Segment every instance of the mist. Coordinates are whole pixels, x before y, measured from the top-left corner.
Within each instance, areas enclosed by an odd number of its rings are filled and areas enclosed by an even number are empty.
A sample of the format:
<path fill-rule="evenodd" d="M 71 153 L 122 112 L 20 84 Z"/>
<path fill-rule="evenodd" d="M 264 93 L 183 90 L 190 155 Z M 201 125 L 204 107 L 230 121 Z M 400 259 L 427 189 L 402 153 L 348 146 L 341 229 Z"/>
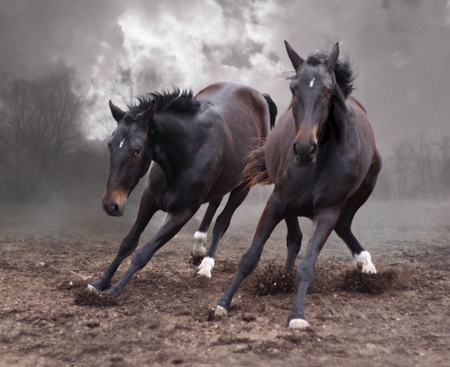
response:
<path fill-rule="evenodd" d="M 450 55 L 450 1 L 398 0 L 361 1 L 355 0 L 315 1 L 311 0 L 247 1 L 212 0 L 195 2 L 171 1 L 160 2 L 136 0 L 123 1 L 3 0 L 0 12 L 0 86 L 2 90 L 0 108 L 4 111 L 13 104 L 17 95 L 27 102 L 27 108 L 17 115 L 30 122 L 20 139 L 12 138 L 15 129 L 5 117 L 1 122 L 0 145 L 0 202 L 5 210 L 36 220 L 36 210 L 22 209 L 33 205 L 44 223 L 65 227 L 80 206 L 107 227 L 131 226 L 145 181 L 136 188 L 124 219 L 108 218 L 101 210 L 99 201 L 107 181 L 109 160 L 104 140 L 114 131 L 115 124 L 108 109 L 109 99 L 124 109 L 136 94 L 174 87 L 189 88 L 196 92 L 214 81 L 229 81 L 249 85 L 272 96 L 281 114 L 290 101 L 287 77 L 293 74 L 282 41 L 287 40 L 303 58 L 317 49 L 328 50 L 338 41 L 343 56 L 348 56 L 357 72 L 354 95 L 367 109 L 384 163 L 379 182 L 371 201 L 407 200 L 446 200 L 450 191 L 450 134 L 448 93 L 450 77 L 447 66 Z M 72 118 L 38 122 L 33 116 L 44 107 L 61 117 L 71 114 Z M 250 193 L 247 205 L 263 204 L 270 192 L 270 188 Z M 70 111 L 52 109 L 52 102 L 61 98 L 62 85 L 71 107 Z M 50 134 L 46 124 L 62 127 L 71 134 L 62 136 Z M 68 216 L 55 214 L 60 210 L 67 210 Z"/>

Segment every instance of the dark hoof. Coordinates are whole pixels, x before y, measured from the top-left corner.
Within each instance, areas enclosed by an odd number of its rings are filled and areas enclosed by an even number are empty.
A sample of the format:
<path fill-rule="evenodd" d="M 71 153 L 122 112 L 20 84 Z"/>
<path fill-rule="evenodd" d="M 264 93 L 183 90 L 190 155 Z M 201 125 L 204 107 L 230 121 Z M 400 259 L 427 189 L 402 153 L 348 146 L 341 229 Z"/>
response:
<path fill-rule="evenodd" d="M 102 280 L 104 279 L 99 278 L 99 279 L 93 282 L 88 284 L 88 289 L 94 291 L 102 292 L 102 291 L 106 290 L 109 285 L 109 282 Z"/>
<path fill-rule="evenodd" d="M 202 256 L 196 256 L 192 255 L 192 264 L 195 266 L 199 266 L 201 263 L 204 257 Z"/>
<path fill-rule="evenodd" d="M 120 296 L 122 292 L 122 290 L 118 287 L 115 285 L 113 286 L 106 292 L 110 295 L 114 297 Z"/>

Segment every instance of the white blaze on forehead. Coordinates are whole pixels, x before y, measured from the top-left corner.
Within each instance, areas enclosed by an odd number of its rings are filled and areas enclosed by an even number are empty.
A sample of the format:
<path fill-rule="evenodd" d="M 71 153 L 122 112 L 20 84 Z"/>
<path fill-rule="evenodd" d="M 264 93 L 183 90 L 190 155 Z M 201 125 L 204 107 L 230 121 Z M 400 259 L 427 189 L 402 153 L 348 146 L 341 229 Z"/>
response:
<path fill-rule="evenodd" d="M 314 77 L 310 80 L 309 85 L 311 87 L 313 87 L 315 81 L 315 77 Z"/>
<path fill-rule="evenodd" d="M 122 147 L 125 141 L 125 137 L 124 140 L 123 138 L 119 144 L 119 148 L 123 148 Z"/>

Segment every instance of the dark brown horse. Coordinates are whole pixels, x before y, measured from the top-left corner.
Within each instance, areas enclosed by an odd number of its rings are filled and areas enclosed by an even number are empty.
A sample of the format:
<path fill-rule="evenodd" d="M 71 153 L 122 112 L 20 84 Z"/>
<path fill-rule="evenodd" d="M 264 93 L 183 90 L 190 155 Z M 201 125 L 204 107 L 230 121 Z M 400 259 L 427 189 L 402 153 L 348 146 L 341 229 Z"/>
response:
<path fill-rule="evenodd" d="M 101 291 L 108 287 L 113 275 L 122 261 L 136 250 L 140 236 L 155 212 L 162 210 L 167 213 L 166 221 L 157 233 L 135 253 L 129 268 L 119 281 L 109 289 L 110 294 L 118 295 L 134 273 L 143 268 L 157 250 L 171 239 L 197 211 L 202 203 L 209 203 L 204 219 L 195 236 L 197 255 L 204 255 L 202 245 L 206 240 L 207 229 L 224 195 L 230 193 L 227 204 L 215 223 L 212 242 L 209 250 L 199 267 L 199 275 L 210 277 L 219 240 L 227 229 L 234 211 L 242 203 L 249 191 L 248 182 L 241 182 L 241 177 L 249 152 L 262 144 L 274 123 L 277 111 L 275 104 L 268 95 L 264 95 L 249 87 L 230 83 L 215 83 L 202 90 L 193 98 L 192 92 L 180 92 L 177 88 L 173 92 L 152 93 L 138 97 L 139 104 L 131 105 L 126 113 L 110 102 L 111 112 L 118 125 L 108 143 L 111 158 L 109 180 L 102 200 L 104 209 L 108 215 L 119 216 L 123 213 L 128 196 L 150 167 L 149 182 L 142 196 L 136 223 L 123 241 L 117 255 L 105 273 L 88 287 Z"/>
<path fill-rule="evenodd" d="M 371 194 L 381 167 L 381 159 L 375 145 L 374 134 L 363 106 L 351 96 L 354 77 L 348 61 L 338 60 L 339 46 L 335 45 L 330 53 L 323 52 L 313 53 L 304 61 L 286 41 L 287 52 L 296 72 L 290 83 L 292 98 L 291 107 L 280 117 L 265 146 L 254 151 L 246 171 L 247 175 L 253 178 L 253 184 L 263 182 L 273 182 L 275 186 L 259 222 L 251 247 L 243 257 L 230 287 L 218 302 L 215 314 L 220 317 L 227 314 L 232 298 L 242 280 L 254 270 L 259 260 L 265 243 L 278 223 L 284 219 L 288 225 L 289 253 L 295 258 L 299 251 L 302 237 L 297 217 L 304 216 L 313 220 L 313 232 L 307 246 L 306 252 L 297 269 L 298 290 L 295 304 L 288 319 L 289 327 L 303 329 L 308 326 L 305 316 L 304 305 L 307 290 L 312 279 L 317 258 L 329 235 L 334 230 L 347 245 L 361 270 L 366 273 L 377 273 L 369 255 L 352 234 L 351 226 L 355 213 L 365 202 Z"/>

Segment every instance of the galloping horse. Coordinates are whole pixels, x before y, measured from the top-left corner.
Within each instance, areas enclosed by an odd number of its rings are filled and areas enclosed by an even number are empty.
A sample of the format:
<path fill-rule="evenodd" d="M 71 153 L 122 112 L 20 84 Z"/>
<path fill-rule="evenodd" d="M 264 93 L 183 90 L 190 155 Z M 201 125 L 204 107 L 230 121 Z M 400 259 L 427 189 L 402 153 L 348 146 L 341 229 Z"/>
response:
<path fill-rule="evenodd" d="M 264 95 L 249 87 L 230 83 L 221 82 L 210 85 L 193 97 L 192 92 L 176 90 L 172 92 L 151 93 L 137 97 L 138 103 L 129 106 L 127 113 L 110 102 L 111 112 L 118 125 L 108 143 L 110 154 L 110 172 L 106 190 L 102 198 L 103 208 L 108 215 L 119 216 L 123 214 L 128 196 L 151 165 L 148 184 L 143 193 L 135 225 L 123 241 L 115 258 L 103 275 L 88 287 L 102 292 L 109 286 L 111 279 L 121 262 L 136 249 L 141 234 L 154 214 L 161 209 L 167 213 L 166 221 L 157 233 L 135 253 L 129 268 L 119 281 L 109 289 L 109 293 L 119 295 L 133 274 L 144 267 L 156 251 L 171 239 L 197 211 L 202 203 L 209 203 L 203 222 L 195 235 L 197 241 L 193 254 L 204 255 L 202 245 L 206 240 L 207 229 L 224 195 L 230 193 L 227 204 L 214 225 L 212 243 L 199 268 L 198 275 L 210 277 L 214 262 L 214 257 L 220 239 L 228 228 L 233 213 L 246 197 L 250 189 L 247 182 L 241 182 L 241 176 L 249 152 L 262 144 L 274 123 L 277 111 L 276 105 L 268 95 Z"/>
<path fill-rule="evenodd" d="M 312 279 L 317 258 L 329 235 L 334 230 L 347 245 L 363 273 L 377 273 L 369 253 L 360 245 L 350 229 L 355 213 L 367 200 L 374 188 L 381 165 L 381 159 L 375 145 L 374 134 L 363 106 L 351 96 L 354 76 L 348 61 L 339 61 L 339 44 L 335 45 L 330 53 L 324 52 L 313 53 L 304 61 L 286 41 L 285 43 L 288 55 L 296 72 L 290 83 L 292 98 L 290 107 L 279 119 L 265 145 L 252 153 L 244 174 L 252 180 L 252 184 L 273 182 L 275 186 L 260 219 L 252 244 L 241 260 L 236 274 L 230 286 L 218 303 L 215 313 L 217 317 L 226 316 L 233 296 L 242 280 L 254 270 L 259 260 L 265 243 L 278 223 L 284 219 L 288 225 L 289 253 L 297 255 L 300 249 L 302 236 L 297 217 L 302 216 L 310 218 L 313 222 L 313 233 L 308 243 L 305 255 L 298 267 L 297 274 L 298 290 L 295 304 L 288 319 L 289 327 L 303 329 L 309 325 L 305 318 L 304 305 L 307 290 Z"/>

